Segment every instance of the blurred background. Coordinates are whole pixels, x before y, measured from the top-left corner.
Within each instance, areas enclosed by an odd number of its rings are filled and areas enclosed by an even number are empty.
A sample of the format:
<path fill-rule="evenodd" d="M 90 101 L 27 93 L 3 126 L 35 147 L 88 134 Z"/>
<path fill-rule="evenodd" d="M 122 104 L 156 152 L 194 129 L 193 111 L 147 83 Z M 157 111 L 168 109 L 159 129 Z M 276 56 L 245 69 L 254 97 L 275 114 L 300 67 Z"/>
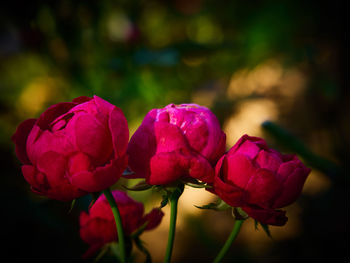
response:
<path fill-rule="evenodd" d="M 1 233 L 3 256 L 9 256 L 12 262 L 31 260 L 38 262 L 79 262 L 87 247 L 79 238 L 78 216 L 81 210 L 86 210 L 90 202 L 89 197 L 80 198 L 71 213 L 70 204 L 46 199 L 32 194 L 20 171 L 20 164 L 14 153 L 14 146 L 10 139 L 17 125 L 27 118 L 36 117 L 51 104 L 70 100 L 76 97 L 97 95 L 121 108 L 126 116 L 132 134 L 150 109 L 173 103 L 196 103 L 209 107 L 218 117 L 227 137 L 227 148 L 231 147 L 242 134 L 265 137 L 269 145 L 285 153 L 297 153 L 313 170 L 297 203 L 286 208 L 289 221 L 285 227 L 271 227 L 272 238 L 267 237 L 262 229 L 255 230 L 253 220 L 248 219 L 224 262 L 319 262 L 347 258 L 350 211 L 348 161 L 350 142 L 349 93 L 346 72 L 348 45 L 345 39 L 345 8 L 340 1 L 263 0 L 239 1 L 171 0 L 118 1 L 106 0 L 92 1 L 72 0 L 52 1 L 36 0 L 23 2 L 12 0 L 0 5 L 0 137 L 2 178 L 1 183 Z M 233 227 L 232 213 L 196 209 L 193 205 L 202 205 L 215 201 L 215 197 L 202 189 L 186 189 L 180 200 L 178 225 L 172 262 L 212 262 Z M 159 228 L 142 236 L 155 262 L 162 262 L 167 238 L 169 210 L 166 206 L 164 220 Z M 161 198 L 155 193 L 130 194 L 145 203 L 146 211 L 159 204 Z M 144 256 L 135 249 L 135 262 L 144 262 Z"/>

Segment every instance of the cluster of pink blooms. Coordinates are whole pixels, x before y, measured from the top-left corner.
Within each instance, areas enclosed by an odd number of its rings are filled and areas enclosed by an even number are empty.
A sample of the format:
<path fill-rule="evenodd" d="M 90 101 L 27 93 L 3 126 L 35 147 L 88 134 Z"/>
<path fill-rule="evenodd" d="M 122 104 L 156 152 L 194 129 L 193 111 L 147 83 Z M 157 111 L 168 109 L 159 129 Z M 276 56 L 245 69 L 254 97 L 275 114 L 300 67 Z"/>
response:
<path fill-rule="evenodd" d="M 249 216 L 262 223 L 282 226 L 287 222 L 286 212 L 280 209 L 294 202 L 300 194 L 305 181 L 310 171 L 295 155 L 284 155 L 273 149 L 269 148 L 264 140 L 260 138 L 243 135 L 231 149 L 226 152 L 226 137 L 216 117 L 208 108 L 194 104 L 169 105 L 161 109 L 152 109 L 145 117 L 142 123 L 129 141 L 129 133 L 127 121 L 120 109 L 95 95 L 93 98 L 79 97 L 70 102 L 57 104 L 50 107 L 36 119 L 28 119 L 19 125 L 13 137 L 16 147 L 16 153 L 22 164 L 22 174 L 30 185 L 33 192 L 56 200 L 69 201 L 87 194 L 101 191 L 115 184 L 127 167 L 135 174 L 128 178 L 144 178 L 148 185 L 169 185 L 177 182 L 195 179 L 210 186 L 210 191 L 231 206 L 242 208 Z M 111 209 L 102 194 L 87 213 L 83 211 L 80 218 L 81 238 L 90 245 L 89 254 L 95 252 L 105 244 L 117 240 L 117 234 Z M 130 235 L 147 221 L 146 230 L 154 229 L 161 221 L 163 214 L 158 207 L 144 216 L 143 204 L 133 200 L 122 191 L 113 191 L 113 195 L 119 207 L 126 236 Z"/>

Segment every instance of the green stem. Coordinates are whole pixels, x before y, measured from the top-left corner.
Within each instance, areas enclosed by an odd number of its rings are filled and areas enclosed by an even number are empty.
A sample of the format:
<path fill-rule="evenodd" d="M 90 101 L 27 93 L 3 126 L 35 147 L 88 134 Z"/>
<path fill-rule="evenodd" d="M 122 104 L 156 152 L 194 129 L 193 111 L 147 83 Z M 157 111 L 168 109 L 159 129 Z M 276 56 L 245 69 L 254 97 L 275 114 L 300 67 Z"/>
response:
<path fill-rule="evenodd" d="M 235 223 L 232 231 L 226 242 L 213 262 L 214 263 L 220 263 L 228 251 L 230 247 L 236 238 L 239 232 L 244 221 L 245 220 L 235 220 Z"/>
<path fill-rule="evenodd" d="M 126 256 L 125 241 L 123 228 L 122 224 L 121 217 L 117 204 L 110 190 L 108 189 L 107 189 L 102 192 L 105 196 L 111 207 L 114 216 L 117 229 L 118 237 L 118 241 L 120 250 L 121 260 L 122 263 L 126 263 L 127 261 Z"/>
<path fill-rule="evenodd" d="M 174 240 L 175 236 L 176 223 L 177 213 L 178 200 L 181 195 L 183 191 L 183 187 L 182 185 L 182 189 L 176 188 L 174 192 L 171 194 L 169 199 L 171 212 L 170 213 L 170 222 L 168 240 L 165 257 L 164 259 L 164 263 L 168 263 L 170 262 L 172 253 Z"/>

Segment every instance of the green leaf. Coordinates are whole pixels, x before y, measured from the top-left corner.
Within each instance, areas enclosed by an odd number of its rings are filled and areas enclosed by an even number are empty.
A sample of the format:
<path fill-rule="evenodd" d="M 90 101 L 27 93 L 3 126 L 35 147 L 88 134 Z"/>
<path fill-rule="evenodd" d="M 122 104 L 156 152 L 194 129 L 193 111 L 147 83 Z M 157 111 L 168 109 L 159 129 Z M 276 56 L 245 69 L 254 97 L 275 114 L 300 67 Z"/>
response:
<path fill-rule="evenodd" d="M 153 186 L 148 184 L 144 181 L 142 181 L 140 182 L 135 185 L 131 187 L 123 186 L 125 189 L 132 191 L 142 191 L 147 190 L 153 187 Z"/>

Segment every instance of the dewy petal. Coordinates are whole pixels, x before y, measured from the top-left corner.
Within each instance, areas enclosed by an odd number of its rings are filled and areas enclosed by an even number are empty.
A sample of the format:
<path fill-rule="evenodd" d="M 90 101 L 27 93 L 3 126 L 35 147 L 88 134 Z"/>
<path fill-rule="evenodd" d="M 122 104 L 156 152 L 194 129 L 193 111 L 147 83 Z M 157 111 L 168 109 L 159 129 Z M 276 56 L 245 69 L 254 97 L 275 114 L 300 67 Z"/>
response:
<path fill-rule="evenodd" d="M 72 201 L 72 200 L 87 194 L 88 193 L 84 191 L 71 184 L 67 181 L 64 181 L 62 184 L 54 186 L 48 189 L 44 196 L 46 196 L 52 199 L 53 199 L 66 202 L 67 201 Z"/>
<path fill-rule="evenodd" d="M 277 226 L 281 226 L 285 225 L 288 219 L 285 215 L 286 213 L 287 212 L 281 210 L 267 209 L 263 209 L 259 207 L 253 206 L 245 206 L 241 208 L 251 217 L 263 224 L 273 225 Z"/>
<path fill-rule="evenodd" d="M 157 153 L 162 152 L 171 152 L 182 149 L 186 148 L 190 148 L 183 134 L 182 133 L 181 129 L 174 125 L 167 123 L 163 122 L 159 122 L 154 124 L 154 130 L 156 138 L 157 144 Z"/>
<path fill-rule="evenodd" d="M 102 167 L 97 167 L 94 171 L 88 172 L 90 171 L 84 171 L 71 175 L 69 179 L 72 184 L 81 189 L 88 192 L 96 192 L 101 191 L 109 187 L 118 181 L 127 165 L 127 155 L 123 156 L 123 157 L 111 160 L 111 162 Z"/>
<path fill-rule="evenodd" d="M 26 149 L 27 137 L 28 139 L 29 134 L 33 127 L 36 121 L 36 119 L 28 119 L 24 121 L 17 127 L 15 134 L 14 132 L 14 134 L 11 139 L 15 144 L 16 146 L 15 151 L 18 158 L 23 164 L 29 164 L 31 163 L 28 157 Z"/>
<path fill-rule="evenodd" d="M 276 208 L 280 208 L 288 205 L 294 202 L 298 197 L 301 193 L 304 184 L 307 177 L 311 170 L 305 167 L 304 167 L 302 168 L 297 168 L 292 172 L 284 182 L 283 189 L 282 193 L 277 198 L 274 203 L 274 207 Z"/>

